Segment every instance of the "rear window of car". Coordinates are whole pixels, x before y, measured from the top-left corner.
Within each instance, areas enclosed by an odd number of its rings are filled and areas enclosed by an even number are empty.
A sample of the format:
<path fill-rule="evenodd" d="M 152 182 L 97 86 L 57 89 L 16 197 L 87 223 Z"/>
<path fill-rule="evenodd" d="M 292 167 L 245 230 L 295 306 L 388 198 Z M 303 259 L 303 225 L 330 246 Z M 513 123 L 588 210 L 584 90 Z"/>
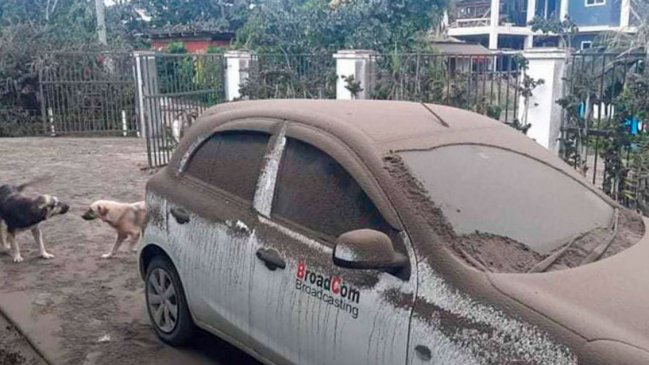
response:
<path fill-rule="evenodd" d="M 399 153 L 411 172 L 423 185 L 436 205 L 440 207 L 457 234 L 484 233 L 507 237 L 522 243 L 544 256 L 576 237 L 597 228 L 609 227 L 614 219 L 615 209 L 593 191 L 567 175 L 541 162 L 520 154 L 497 148 L 478 145 L 453 145 L 425 151 L 410 151 Z"/>
<path fill-rule="evenodd" d="M 255 191 L 257 181 L 263 162 L 270 136 L 262 132 L 235 131 L 215 134 L 202 144 L 189 160 L 185 170 L 186 174 L 199 180 L 209 185 L 233 194 L 248 201 L 252 201 Z"/>
<path fill-rule="evenodd" d="M 355 180 L 336 160 L 312 145 L 289 138 L 284 155 L 282 159 L 273 202 L 272 215 L 283 218 L 324 236 L 336 237 L 346 232 L 359 229 L 374 229 L 391 235 L 393 230 L 384 219 L 373 203 Z"/>

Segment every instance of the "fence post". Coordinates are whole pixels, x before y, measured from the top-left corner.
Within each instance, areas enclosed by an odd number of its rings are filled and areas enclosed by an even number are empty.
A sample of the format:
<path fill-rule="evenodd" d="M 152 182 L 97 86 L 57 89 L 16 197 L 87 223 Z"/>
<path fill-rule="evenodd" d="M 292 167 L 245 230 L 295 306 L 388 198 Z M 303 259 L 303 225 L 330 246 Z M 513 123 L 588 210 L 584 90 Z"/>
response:
<path fill-rule="evenodd" d="M 336 60 L 336 71 L 337 75 L 336 96 L 337 100 L 368 99 L 372 90 L 372 77 L 375 69 L 374 65 L 376 60 L 377 52 L 370 50 L 342 50 L 333 55 Z M 349 83 L 344 79 L 353 76 L 354 82 L 360 82 L 361 91 L 354 95 L 346 87 Z"/>
<path fill-rule="evenodd" d="M 240 97 L 240 87 L 249 78 L 249 70 L 255 56 L 254 52 L 242 50 L 226 51 L 224 55 L 226 62 L 225 83 L 226 87 L 226 100 L 232 101 Z"/>
<path fill-rule="evenodd" d="M 536 48 L 523 51 L 524 56 L 529 62 L 529 67 L 526 74 L 534 79 L 543 79 L 545 84 L 537 86 L 533 91 L 530 99 L 527 120 L 531 125 L 527 135 L 543 146 L 556 153 L 559 153 L 559 141 L 561 125 L 562 107 L 555 102 L 562 97 L 563 83 L 563 77 L 565 66 L 565 50 L 557 48 Z M 524 97 L 520 96 L 519 120 L 523 120 L 524 106 Z"/>
<path fill-rule="evenodd" d="M 134 61 L 134 70 L 136 86 L 136 93 L 137 97 L 136 101 L 138 118 L 139 133 L 139 137 L 149 137 L 150 130 L 148 130 L 147 117 L 151 117 L 156 111 L 154 107 L 146 97 L 158 93 L 157 70 L 155 52 L 149 51 L 136 51 L 133 53 Z"/>

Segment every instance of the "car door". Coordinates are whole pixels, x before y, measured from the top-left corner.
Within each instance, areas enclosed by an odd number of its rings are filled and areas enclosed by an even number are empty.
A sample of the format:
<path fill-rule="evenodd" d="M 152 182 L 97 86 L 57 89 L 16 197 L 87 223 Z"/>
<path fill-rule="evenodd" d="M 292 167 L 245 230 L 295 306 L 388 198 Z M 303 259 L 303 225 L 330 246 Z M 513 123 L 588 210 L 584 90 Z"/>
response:
<path fill-rule="evenodd" d="M 248 300 L 252 255 L 249 243 L 255 229 L 257 218 L 252 206 L 257 181 L 263 162 L 270 136 L 266 133 L 249 131 L 229 131 L 215 134 L 205 140 L 190 156 L 180 175 L 179 183 L 173 194 L 173 201 L 169 201 L 169 232 L 172 244 L 180 247 L 176 261 L 186 289 L 189 304 L 196 321 L 202 326 L 225 333 L 236 338 L 244 338 L 249 315 Z"/>
<path fill-rule="evenodd" d="M 291 137 L 285 139 L 285 150 L 275 179 L 271 183 L 272 205 L 269 216 L 261 217 L 255 233 L 257 238 L 254 242 L 257 259 L 253 265 L 250 316 L 251 334 L 261 351 L 275 363 L 311 364 L 389 365 L 406 364 L 408 332 L 414 288 L 414 272 L 405 277 L 377 271 L 344 269 L 333 265 L 332 254 L 335 239 L 339 234 L 357 229 L 369 228 L 385 232 L 394 240 L 403 243 L 401 233 L 390 227 L 357 182 L 340 163 L 315 146 Z"/>

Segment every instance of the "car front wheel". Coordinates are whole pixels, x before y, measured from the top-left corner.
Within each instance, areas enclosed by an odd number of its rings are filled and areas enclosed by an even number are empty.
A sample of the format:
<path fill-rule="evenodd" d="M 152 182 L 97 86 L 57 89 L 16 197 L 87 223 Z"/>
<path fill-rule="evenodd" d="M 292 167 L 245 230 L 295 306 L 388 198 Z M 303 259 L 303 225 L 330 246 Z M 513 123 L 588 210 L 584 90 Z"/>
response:
<path fill-rule="evenodd" d="M 148 313 L 151 322 L 158 336 L 165 342 L 175 346 L 186 344 L 193 334 L 195 327 L 190 314 L 182 285 L 174 267 L 168 259 L 162 256 L 154 257 L 148 267 L 145 279 L 145 293 Z"/>

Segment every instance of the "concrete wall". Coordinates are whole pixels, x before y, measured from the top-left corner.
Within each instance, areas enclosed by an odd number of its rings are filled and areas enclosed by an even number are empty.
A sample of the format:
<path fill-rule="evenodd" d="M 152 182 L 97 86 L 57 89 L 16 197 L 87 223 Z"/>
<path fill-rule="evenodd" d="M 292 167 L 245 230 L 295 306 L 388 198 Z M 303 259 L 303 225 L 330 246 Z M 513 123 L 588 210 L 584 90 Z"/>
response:
<path fill-rule="evenodd" d="M 529 104 L 528 121 L 532 125 L 527 135 L 538 143 L 552 151 L 558 153 L 562 110 L 556 102 L 562 95 L 563 82 L 562 80 L 565 64 L 564 58 L 565 54 L 564 50 L 556 48 L 548 49 L 537 48 L 524 51 L 524 56 L 529 60 L 529 69 L 526 74 L 535 79 L 544 79 L 544 84 L 536 87 L 532 92 Z M 523 107 L 523 100 L 521 96 L 519 115 L 519 119 L 523 120 L 523 115 L 525 111 Z"/>

